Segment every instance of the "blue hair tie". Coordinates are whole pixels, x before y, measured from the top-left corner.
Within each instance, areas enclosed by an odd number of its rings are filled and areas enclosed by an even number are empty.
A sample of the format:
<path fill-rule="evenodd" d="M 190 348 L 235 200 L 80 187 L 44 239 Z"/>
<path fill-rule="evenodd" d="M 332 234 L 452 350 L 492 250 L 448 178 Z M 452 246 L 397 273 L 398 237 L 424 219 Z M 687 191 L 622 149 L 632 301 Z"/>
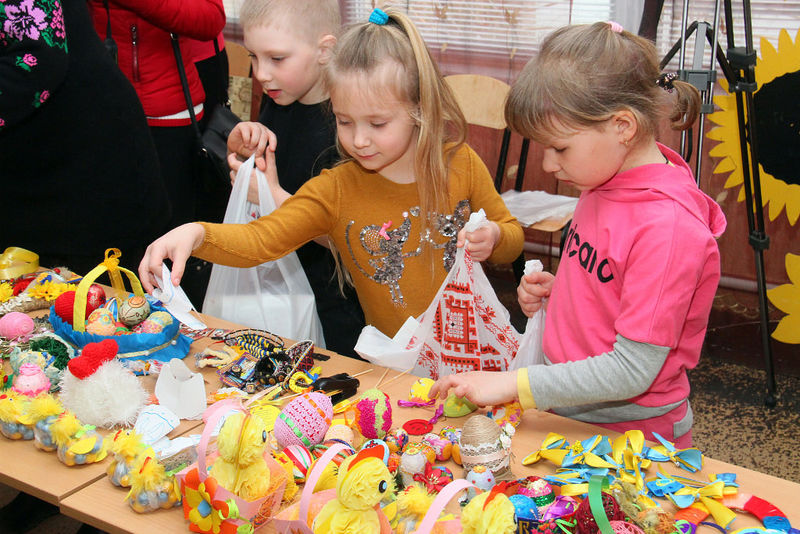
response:
<path fill-rule="evenodd" d="M 370 15 L 368 21 L 375 24 L 380 25 L 384 25 L 389 21 L 389 16 L 384 11 L 379 8 L 375 8 Z"/>

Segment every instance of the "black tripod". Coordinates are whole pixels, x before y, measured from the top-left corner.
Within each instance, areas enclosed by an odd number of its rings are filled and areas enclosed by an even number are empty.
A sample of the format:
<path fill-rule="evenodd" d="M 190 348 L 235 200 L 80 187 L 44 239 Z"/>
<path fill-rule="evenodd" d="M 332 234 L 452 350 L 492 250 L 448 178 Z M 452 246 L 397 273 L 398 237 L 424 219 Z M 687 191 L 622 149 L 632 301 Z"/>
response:
<path fill-rule="evenodd" d="M 729 85 L 729 90 L 735 93 L 743 177 L 749 234 L 748 241 L 754 251 L 760 316 L 760 328 L 766 375 L 766 393 L 765 404 L 771 407 L 776 404 L 776 388 L 769 325 L 764 262 L 764 252 L 769 246 L 769 237 L 765 234 L 758 157 L 758 147 L 755 130 L 754 94 L 757 89 L 755 78 L 756 55 L 753 45 L 750 0 L 742 0 L 745 40 L 745 47 L 735 47 L 731 0 L 724 0 L 724 4 L 727 44 L 727 57 L 717 42 L 716 30 L 718 26 L 720 0 L 716 0 L 713 27 L 705 22 L 693 22 L 687 29 L 688 0 L 684 0 L 680 40 L 674 45 L 661 62 L 662 70 L 680 49 L 679 79 L 693 84 L 701 93 L 703 101 L 699 122 L 695 176 L 699 185 L 703 137 L 704 115 L 713 111 L 712 96 L 716 74 L 714 58 L 719 65 Z M 684 69 L 686 40 L 693 32 L 697 32 L 692 69 Z M 704 38 L 710 43 L 712 52 L 711 66 L 707 69 L 702 69 Z M 688 150 L 684 131 L 681 137 L 681 154 L 688 161 L 691 156 L 690 142 Z"/>

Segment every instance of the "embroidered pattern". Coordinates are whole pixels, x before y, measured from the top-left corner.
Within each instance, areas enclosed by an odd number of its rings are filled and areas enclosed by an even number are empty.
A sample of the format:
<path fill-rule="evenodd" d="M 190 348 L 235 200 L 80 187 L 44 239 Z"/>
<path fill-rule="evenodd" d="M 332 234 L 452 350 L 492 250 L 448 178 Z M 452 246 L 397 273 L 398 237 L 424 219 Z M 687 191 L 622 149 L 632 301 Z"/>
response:
<path fill-rule="evenodd" d="M 400 281 L 403 275 L 407 258 L 418 256 L 422 253 L 423 247 L 428 246 L 435 250 L 443 249 L 443 267 L 448 272 L 455 262 L 457 235 L 468 219 L 471 212 L 469 200 L 464 200 L 459 202 L 451 215 L 434 214 L 432 218 L 432 229 L 428 229 L 419 239 L 416 248 L 409 250 L 404 250 L 408 242 L 412 226 L 412 217 L 418 219 L 420 215 L 420 208 L 416 206 L 403 213 L 403 221 L 395 229 L 391 229 L 391 221 L 366 226 L 361 229 L 358 242 L 361 248 L 371 256 L 368 262 L 368 267 L 360 264 L 355 255 L 350 231 L 355 222 L 350 220 L 345 231 L 345 238 L 349 254 L 358 270 L 367 278 L 377 283 L 388 286 L 392 302 L 397 306 L 405 306 L 400 285 Z"/>

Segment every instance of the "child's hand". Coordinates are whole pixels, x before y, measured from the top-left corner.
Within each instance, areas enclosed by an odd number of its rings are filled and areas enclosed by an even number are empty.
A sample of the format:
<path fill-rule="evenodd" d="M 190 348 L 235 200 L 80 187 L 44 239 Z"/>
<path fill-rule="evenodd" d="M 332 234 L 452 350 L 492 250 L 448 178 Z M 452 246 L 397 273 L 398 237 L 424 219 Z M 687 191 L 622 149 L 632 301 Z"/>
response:
<path fill-rule="evenodd" d="M 248 202 L 255 204 L 259 204 L 260 202 L 258 191 L 258 183 L 255 168 L 251 173 L 247 197 Z M 229 153 L 227 159 L 228 163 L 231 169 L 230 177 L 232 187 L 235 183 L 239 169 L 243 162 L 239 159 L 235 153 Z M 267 151 L 267 158 L 271 156 L 274 162 L 274 152 Z M 275 166 L 273 162 L 272 166 L 274 170 Z"/>
<path fill-rule="evenodd" d="M 467 232 L 463 229 L 459 231 L 457 238 L 457 247 L 463 247 L 466 240 L 468 242 L 466 250 L 469 251 L 474 261 L 484 261 L 490 256 L 500 236 L 500 227 L 495 223 L 489 220 L 489 224 L 480 228 L 473 232 Z"/>
<path fill-rule="evenodd" d="M 198 223 L 189 223 L 177 227 L 156 240 L 148 246 L 138 268 L 139 277 L 145 290 L 150 293 L 156 286 L 155 276 L 161 277 L 163 259 L 168 258 L 172 260 L 171 281 L 174 286 L 178 286 L 184 272 L 186 262 L 192 251 L 201 245 L 205 236 L 205 229 Z"/>
<path fill-rule="evenodd" d="M 547 272 L 534 272 L 522 277 L 521 282 L 518 288 L 518 301 L 523 312 L 526 316 L 531 317 L 542 307 L 543 300 L 550 296 L 554 280 L 554 274 Z"/>
<path fill-rule="evenodd" d="M 231 132 L 227 141 L 227 147 L 229 152 L 237 155 L 242 158 L 247 158 L 256 153 L 255 164 L 258 169 L 264 171 L 266 167 L 266 163 L 264 157 L 266 150 L 274 151 L 277 145 L 277 139 L 274 133 L 265 126 L 258 122 L 251 122 L 247 121 L 238 123 Z"/>
<path fill-rule="evenodd" d="M 479 406 L 493 406 L 517 400 L 516 371 L 496 372 L 477 371 L 456 374 L 445 376 L 434 383 L 429 392 L 429 396 L 432 400 L 438 397 L 443 399 L 447 397 L 449 389 L 453 389 L 452 393 L 459 397 L 465 397 L 473 403 Z"/>

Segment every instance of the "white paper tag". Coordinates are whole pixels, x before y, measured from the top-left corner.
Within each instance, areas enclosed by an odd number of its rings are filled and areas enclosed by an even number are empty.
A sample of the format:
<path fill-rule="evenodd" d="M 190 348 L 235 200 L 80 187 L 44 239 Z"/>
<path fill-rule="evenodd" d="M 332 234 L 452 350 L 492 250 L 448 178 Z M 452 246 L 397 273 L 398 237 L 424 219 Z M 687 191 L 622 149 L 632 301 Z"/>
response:
<path fill-rule="evenodd" d="M 162 263 L 162 274 L 161 278 L 155 277 L 158 287 L 154 289 L 152 295 L 161 301 L 165 308 L 182 323 L 194 330 L 202 330 L 208 328 L 206 324 L 189 312 L 195 309 L 183 290 L 180 286 L 173 286 L 171 282 L 171 275 L 170 271 L 166 265 Z M 162 281 L 167 280 L 166 284 Z"/>

